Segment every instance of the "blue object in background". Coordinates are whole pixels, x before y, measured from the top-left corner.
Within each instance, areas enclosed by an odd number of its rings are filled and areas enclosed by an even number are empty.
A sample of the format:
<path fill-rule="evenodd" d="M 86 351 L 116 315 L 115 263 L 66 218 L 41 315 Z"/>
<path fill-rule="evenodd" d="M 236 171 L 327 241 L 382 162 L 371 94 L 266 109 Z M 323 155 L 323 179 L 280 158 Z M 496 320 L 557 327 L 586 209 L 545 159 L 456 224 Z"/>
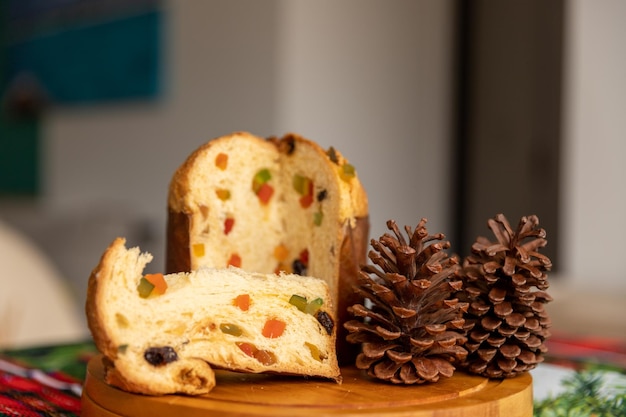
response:
<path fill-rule="evenodd" d="M 52 103 L 66 104 L 134 99 L 152 99 L 158 96 L 160 81 L 159 71 L 161 14 L 159 10 L 152 10 L 138 14 L 105 19 L 101 21 L 79 22 L 68 27 L 51 28 L 28 38 L 8 43 L 6 53 L 6 73 L 9 83 L 24 74 L 35 77 Z"/>
<path fill-rule="evenodd" d="M 37 196 L 40 191 L 40 129 L 39 116 L 51 105 L 86 105 L 104 102 L 119 103 L 131 100 L 155 100 L 161 93 L 161 42 L 163 19 L 159 0 L 0 0 L 0 197 L 22 195 Z"/>

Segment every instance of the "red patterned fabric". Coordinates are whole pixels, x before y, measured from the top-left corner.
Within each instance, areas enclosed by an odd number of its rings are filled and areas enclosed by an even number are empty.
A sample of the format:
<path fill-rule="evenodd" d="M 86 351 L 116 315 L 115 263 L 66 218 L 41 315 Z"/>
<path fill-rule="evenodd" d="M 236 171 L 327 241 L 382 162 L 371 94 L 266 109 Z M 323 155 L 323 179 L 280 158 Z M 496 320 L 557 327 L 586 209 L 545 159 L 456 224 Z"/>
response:
<path fill-rule="evenodd" d="M 6 360 L 0 359 L 0 416 L 40 417 L 44 416 L 59 417 L 74 417 L 80 415 L 80 395 L 79 386 L 74 382 L 69 382 L 73 379 L 64 375 L 58 378 L 59 375 L 51 375 L 35 369 L 27 369 Z"/>

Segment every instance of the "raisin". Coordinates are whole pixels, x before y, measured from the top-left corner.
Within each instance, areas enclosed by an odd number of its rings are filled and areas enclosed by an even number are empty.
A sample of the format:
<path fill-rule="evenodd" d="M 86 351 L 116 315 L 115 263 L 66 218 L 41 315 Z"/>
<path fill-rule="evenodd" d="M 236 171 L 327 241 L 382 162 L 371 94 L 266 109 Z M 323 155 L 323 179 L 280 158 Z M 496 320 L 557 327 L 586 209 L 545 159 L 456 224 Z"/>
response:
<path fill-rule="evenodd" d="M 337 164 L 339 163 L 338 158 L 336 152 L 336 150 L 331 146 L 327 151 L 327 155 L 329 158 L 333 163 Z"/>
<path fill-rule="evenodd" d="M 284 137 L 281 142 L 281 147 L 283 151 L 284 152 L 288 155 L 290 155 L 294 153 L 296 144 L 295 145 L 295 141 L 294 136 L 290 135 L 285 137 Z"/>
<path fill-rule="evenodd" d="M 326 189 L 322 189 L 322 190 L 318 192 L 317 197 L 317 201 L 320 202 L 326 199 L 328 194 Z"/>
<path fill-rule="evenodd" d="M 162 366 L 175 361 L 179 359 L 176 352 L 172 347 L 168 346 L 164 346 L 162 347 L 155 347 L 149 348 L 145 351 L 144 356 L 145 360 L 149 363 L 154 366 Z"/>
<path fill-rule="evenodd" d="M 293 261 L 292 268 L 294 273 L 300 275 L 304 276 L 307 272 L 307 268 L 305 264 L 299 259 L 297 259 Z"/>
<path fill-rule="evenodd" d="M 322 325 L 329 335 L 332 334 L 332 331 L 334 327 L 334 323 L 331 317 L 326 312 L 322 311 L 321 311 L 317 313 L 316 317 L 319 323 Z"/>

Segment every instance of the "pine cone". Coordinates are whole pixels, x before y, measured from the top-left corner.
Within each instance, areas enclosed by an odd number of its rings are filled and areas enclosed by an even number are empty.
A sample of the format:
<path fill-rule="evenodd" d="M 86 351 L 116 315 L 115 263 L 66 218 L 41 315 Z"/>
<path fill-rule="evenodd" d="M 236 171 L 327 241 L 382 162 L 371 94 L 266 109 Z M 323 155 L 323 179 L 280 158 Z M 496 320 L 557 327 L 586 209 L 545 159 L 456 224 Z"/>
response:
<path fill-rule="evenodd" d="M 454 279 L 459 263 L 456 257 L 448 257 L 444 250 L 450 247 L 449 242 L 439 242 L 426 245 L 431 241 L 444 239 L 442 234 L 430 236 L 425 227 L 426 219 L 422 219 L 413 233 L 409 226 L 404 227 L 410 240 L 405 240 L 394 221 L 388 221 L 387 226 L 396 236 L 386 233 L 377 241 L 371 240 L 373 250 L 367 255 L 374 264 L 362 266 L 358 286 L 355 291 L 371 302 L 371 309 L 358 303 L 347 309 L 356 318 L 344 324 L 349 333 L 346 339 L 350 343 L 361 344 L 361 350 L 356 359 L 357 368 L 367 370 L 372 377 L 398 384 L 417 384 L 437 381 L 441 376 L 451 377 L 455 369 L 453 362 L 463 360 L 468 352 L 462 347 L 466 340 L 463 315 L 469 305 L 452 297 L 453 293 L 461 290 L 462 281 Z"/>
<path fill-rule="evenodd" d="M 539 228 L 537 216 L 522 217 L 515 233 L 502 213 L 487 222 L 498 242 L 493 242 L 480 236 L 472 246 L 472 254 L 465 258 L 460 273 L 465 291 L 458 298 L 471 303 L 465 317 L 468 327 L 472 326 L 465 346 L 469 353 L 464 365 L 468 372 L 491 378 L 507 378 L 532 369 L 542 361 L 546 348 L 544 343 L 550 335 L 549 328 L 551 323 L 543 305 L 552 299 L 545 291 L 549 286 L 546 273 L 551 269 L 551 259 L 537 252 L 547 244 L 545 230 Z"/>

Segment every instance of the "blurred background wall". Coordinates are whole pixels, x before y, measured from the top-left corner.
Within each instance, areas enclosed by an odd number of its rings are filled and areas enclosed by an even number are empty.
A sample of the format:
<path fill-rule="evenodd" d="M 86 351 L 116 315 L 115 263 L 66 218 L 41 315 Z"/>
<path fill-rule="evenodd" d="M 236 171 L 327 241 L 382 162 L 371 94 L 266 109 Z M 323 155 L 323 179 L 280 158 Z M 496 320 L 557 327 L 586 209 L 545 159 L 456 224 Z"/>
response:
<path fill-rule="evenodd" d="M 20 133 L 36 137 L 36 184 L 26 190 L 0 189 L 0 218 L 26 234 L 56 263 L 82 309 L 87 277 L 108 244 L 118 234 L 155 255 L 152 270 L 163 266 L 166 195 L 170 176 L 191 151 L 211 138 L 241 129 L 266 137 L 294 131 L 327 146 L 334 145 L 350 158 L 369 194 L 373 239 L 384 233 L 387 218 L 412 226 L 426 216 L 431 233 L 444 232 L 457 252 L 466 253 L 477 234 L 489 235 L 485 220 L 502 211 L 515 226 L 520 216 L 537 213 L 548 233 L 548 252 L 555 264 L 555 280 L 561 287 L 623 296 L 626 292 L 621 256 L 626 246 L 619 232 L 626 227 L 625 155 L 626 59 L 621 41 L 625 36 L 626 3 L 616 0 L 586 1 L 402 0 L 317 0 L 209 0 L 109 2 L 109 10 L 96 0 L 62 2 L 81 6 L 82 16 L 92 27 L 129 17 L 155 14 L 153 41 L 158 48 L 148 75 L 147 92 L 95 99 L 57 100 L 40 84 L 29 100 L 16 102 L 9 64 L 4 60 L 4 110 L 21 102 L 22 118 L 32 121 Z M 0 153 L 15 152 L 16 122 L 1 130 Z M 5 37 L 6 50 L 14 51 L 26 35 Z M 88 20 L 99 4 L 106 19 Z M 0 171 L 6 180 L 17 171 Z"/>

